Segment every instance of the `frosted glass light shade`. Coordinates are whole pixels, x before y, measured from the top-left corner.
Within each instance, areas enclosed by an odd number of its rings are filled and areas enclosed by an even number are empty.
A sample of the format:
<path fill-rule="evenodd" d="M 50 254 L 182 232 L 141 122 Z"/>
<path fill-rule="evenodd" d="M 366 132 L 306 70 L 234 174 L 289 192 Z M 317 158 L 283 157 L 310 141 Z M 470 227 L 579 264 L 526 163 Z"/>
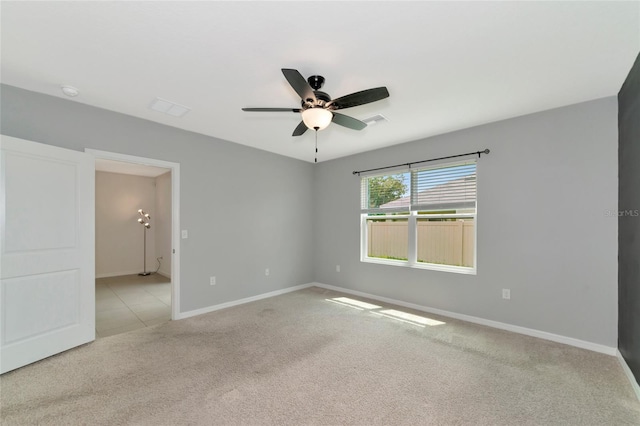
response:
<path fill-rule="evenodd" d="M 325 128 L 331 123 L 333 116 L 331 112 L 325 109 L 318 107 L 310 108 L 305 110 L 301 113 L 303 121 L 308 128 L 313 129 L 318 128 L 319 131 Z"/>

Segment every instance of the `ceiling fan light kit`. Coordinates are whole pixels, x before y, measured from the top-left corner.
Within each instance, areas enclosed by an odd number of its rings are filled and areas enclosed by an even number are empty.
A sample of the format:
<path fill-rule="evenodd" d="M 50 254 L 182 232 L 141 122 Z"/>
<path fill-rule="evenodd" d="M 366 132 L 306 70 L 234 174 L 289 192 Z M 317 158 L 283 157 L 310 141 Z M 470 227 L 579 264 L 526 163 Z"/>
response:
<path fill-rule="evenodd" d="M 302 119 L 307 128 L 318 130 L 323 130 L 330 124 L 333 119 L 333 114 L 329 111 L 323 108 L 319 107 L 315 107 L 306 109 L 301 112 Z"/>

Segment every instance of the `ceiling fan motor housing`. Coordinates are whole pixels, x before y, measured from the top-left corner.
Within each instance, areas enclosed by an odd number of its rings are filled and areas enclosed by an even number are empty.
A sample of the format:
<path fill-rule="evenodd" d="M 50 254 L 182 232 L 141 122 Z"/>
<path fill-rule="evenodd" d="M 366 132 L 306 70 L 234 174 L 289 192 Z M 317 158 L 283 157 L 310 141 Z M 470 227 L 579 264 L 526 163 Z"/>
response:
<path fill-rule="evenodd" d="M 306 100 L 302 100 L 301 104 L 304 110 L 305 109 L 316 107 L 320 107 L 324 108 L 327 103 L 331 101 L 331 97 L 326 93 L 318 90 L 314 90 L 313 92 L 316 98 L 315 102 L 311 99 Z"/>

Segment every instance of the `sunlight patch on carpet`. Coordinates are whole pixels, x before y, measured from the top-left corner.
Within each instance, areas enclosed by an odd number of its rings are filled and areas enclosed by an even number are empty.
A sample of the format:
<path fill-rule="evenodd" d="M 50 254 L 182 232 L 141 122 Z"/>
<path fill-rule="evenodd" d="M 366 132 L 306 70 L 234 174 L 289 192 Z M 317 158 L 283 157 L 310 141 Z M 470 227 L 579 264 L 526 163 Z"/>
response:
<path fill-rule="evenodd" d="M 385 310 L 379 312 L 396 318 L 423 325 L 427 325 L 431 326 L 442 325 L 446 323 L 444 322 L 425 317 L 391 309 Z"/>
<path fill-rule="evenodd" d="M 359 307 L 365 309 L 379 309 L 382 307 L 377 305 L 376 305 L 365 302 L 350 298 L 346 297 L 337 297 L 329 300 L 340 302 Z"/>
<path fill-rule="evenodd" d="M 365 309 L 354 305 L 341 302 L 336 300 L 330 299 L 325 299 L 326 301 L 337 304 L 343 306 L 349 307 L 360 311 L 364 311 Z"/>
<path fill-rule="evenodd" d="M 346 297 L 335 297 L 337 298 L 326 299 L 324 300 L 361 311 L 367 310 L 376 316 L 389 318 L 398 321 L 422 327 L 429 326 L 434 326 L 446 324 L 445 322 L 393 309 L 383 309 L 381 306 Z"/>

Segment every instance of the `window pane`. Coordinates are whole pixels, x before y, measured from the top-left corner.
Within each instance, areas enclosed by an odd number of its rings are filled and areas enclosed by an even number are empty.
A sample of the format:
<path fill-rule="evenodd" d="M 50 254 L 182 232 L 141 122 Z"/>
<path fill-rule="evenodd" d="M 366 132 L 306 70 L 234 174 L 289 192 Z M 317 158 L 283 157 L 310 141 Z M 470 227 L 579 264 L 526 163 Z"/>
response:
<path fill-rule="evenodd" d="M 387 175 L 367 177 L 362 179 L 362 198 L 361 207 L 363 211 L 396 211 L 401 210 L 408 211 L 410 204 L 410 195 L 409 191 L 410 179 L 410 173 L 399 173 Z"/>
<path fill-rule="evenodd" d="M 426 169 L 414 172 L 412 185 L 413 195 L 412 206 L 413 210 L 437 210 L 471 208 L 475 208 L 476 196 L 476 163 L 466 164 Z"/>
<path fill-rule="evenodd" d="M 474 267 L 475 232 L 474 227 L 475 222 L 472 218 L 456 219 L 434 219 L 418 218 L 417 223 L 417 258 L 418 262 L 456 266 Z"/>
<path fill-rule="evenodd" d="M 367 219 L 367 256 L 376 258 L 402 260 L 408 260 L 408 219 Z"/>

